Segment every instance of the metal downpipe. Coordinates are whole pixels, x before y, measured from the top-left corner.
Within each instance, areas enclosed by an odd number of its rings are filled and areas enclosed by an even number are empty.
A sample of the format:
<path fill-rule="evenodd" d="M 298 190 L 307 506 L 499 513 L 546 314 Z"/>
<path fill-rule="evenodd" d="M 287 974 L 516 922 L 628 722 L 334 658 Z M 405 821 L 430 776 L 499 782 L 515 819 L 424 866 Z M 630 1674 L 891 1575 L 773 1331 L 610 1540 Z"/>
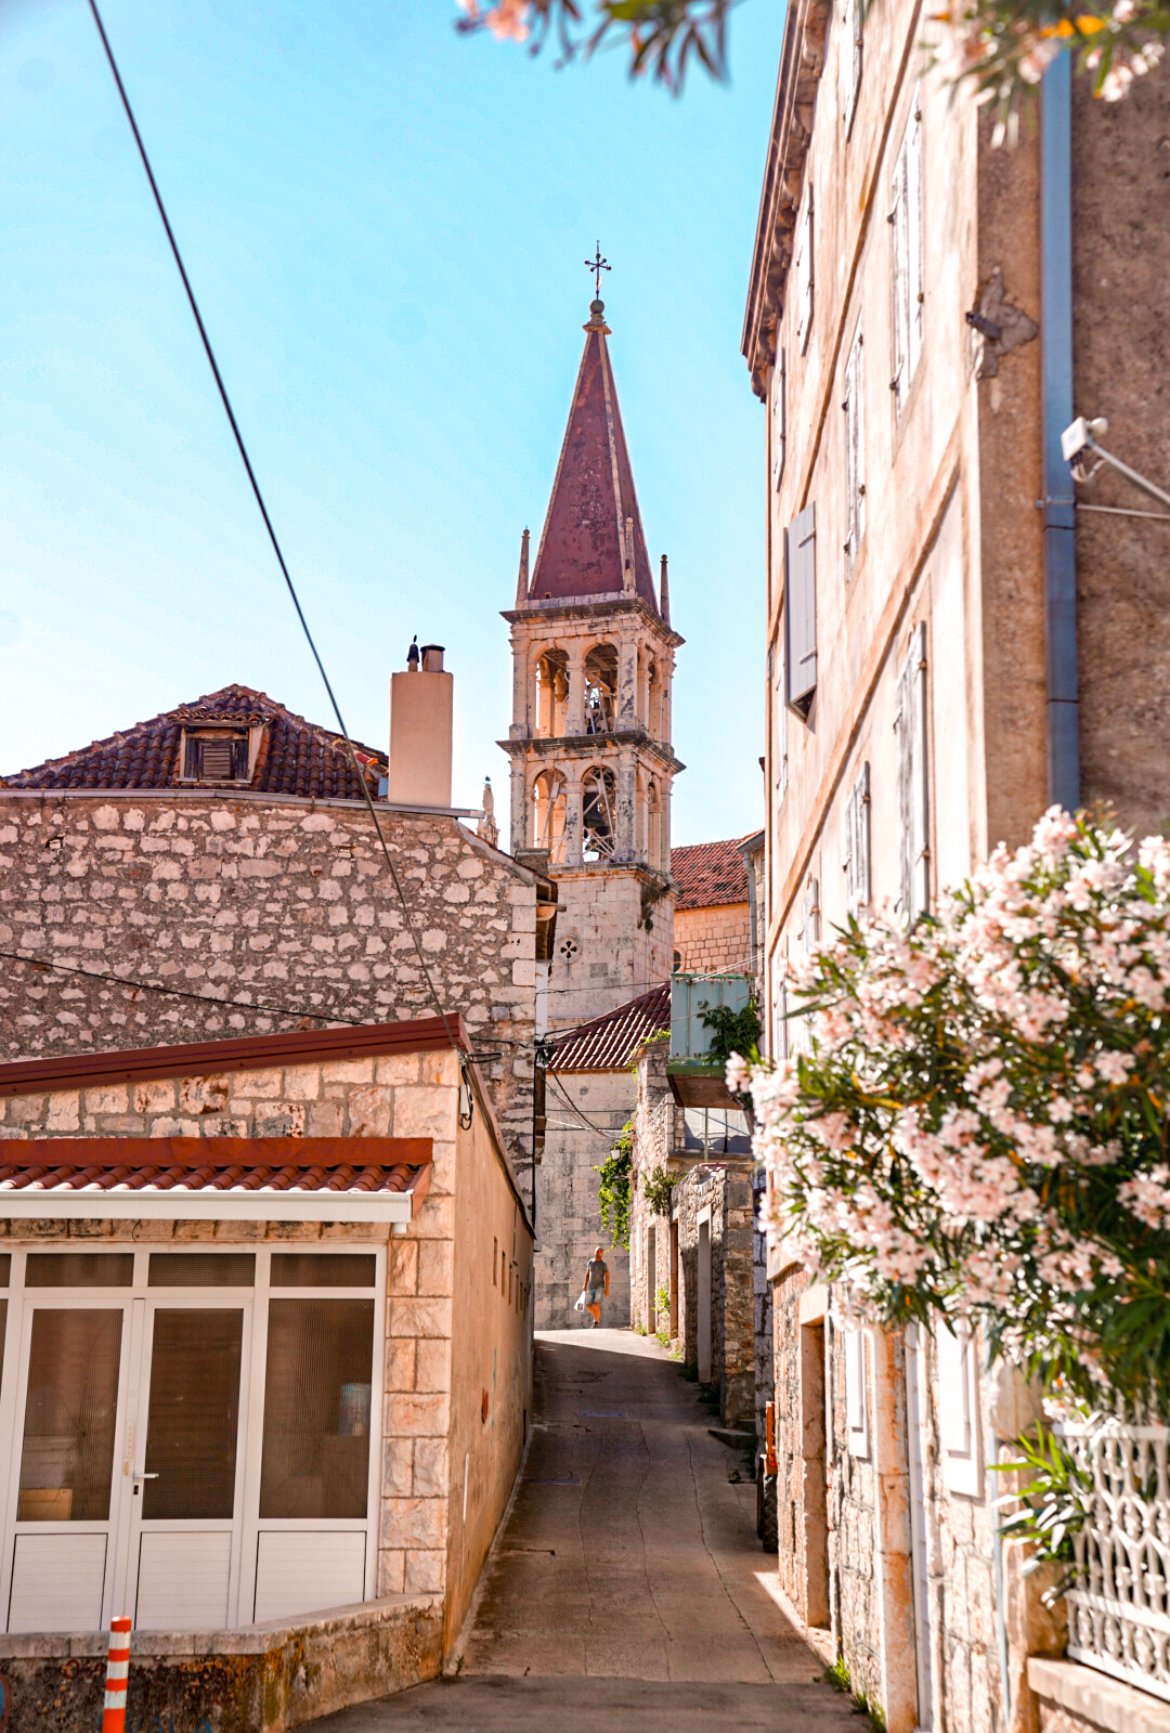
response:
<path fill-rule="evenodd" d="M 1076 507 L 1071 476 L 1061 450 L 1061 433 L 1074 419 L 1072 257 L 1072 55 L 1065 50 L 1046 71 L 1041 91 L 1042 427 L 1044 466 L 1044 551 L 1047 689 L 1048 800 L 1073 813 L 1080 804 L 1079 694 L 1077 664 Z"/>

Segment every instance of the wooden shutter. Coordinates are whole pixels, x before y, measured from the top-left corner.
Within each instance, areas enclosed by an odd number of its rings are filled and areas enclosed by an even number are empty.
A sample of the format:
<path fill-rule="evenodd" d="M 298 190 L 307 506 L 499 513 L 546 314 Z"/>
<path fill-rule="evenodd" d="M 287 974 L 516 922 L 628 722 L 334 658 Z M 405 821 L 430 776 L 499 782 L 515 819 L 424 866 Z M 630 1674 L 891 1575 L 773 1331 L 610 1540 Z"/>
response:
<path fill-rule="evenodd" d="M 922 226 L 922 151 L 920 97 L 914 92 L 910 117 L 893 173 L 889 221 L 892 226 L 893 287 L 894 373 L 891 384 L 899 414 L 904 404 L 923 343 L 924 273 Z"/>
<path fill-rule="evenodd" d="M 774 805 L 778 810 L 786 794 L 788 774 L 787 716 L 784 641 L 782 633 L 773 645 L 769 655 L 771 683 L 770 700 L 772 712 L 772 784 L 774 792 Z"/>
<path fill-rule="evenodd" d="M 785 610 L 787 703 L 804 718 L 808 717 L 817 681 L 815 518 L 815 507 L 811 503 L 789 526 L 785 533 Z"/>
<path fill-rule="evenodd" d="M 865 1330 L 858 1328 L 845 1328 L 841 1336 L 845 1375 L 845 1395 L 847 1446 L 850 1455 L 864 1459 L 869 1454 L 868 1435 L 868 1403 L 866 1341 Z"/>
<path fill-rule="evenodd" d="M 846 139 L 850 135 L 857 104 L 863 64 L 863 18 L 861 0 L 845 0 L 841 16 L 842 33 L 840 47 L 840 61 L 842 84 L 842 116 Z"/>
<path fill-rule="evenodd" d="M 898 736 L 898 780 L 900 879 L 899 910 L 909 925 L 929 906 L 929 790 L 927 756 L 926 626 L 921 622 L 914 630 L 910 652 L 899 679 L 895 723 Z"/>
<path fill-rule="evenodd" d="M 862 767 L 849 796 L 846 810 L 845 869 L 847 877 L 847 903 L 849 914 L 857 916 L 870 902 L 870 767 L 867 761 Z"/>
<path fill-rule="evenodd" d="M 814 299 L 814 259 L 813 255 L 814 225 L 813 194 L 810 185 L 806 191 L 804 206 L 797 225 L 794 260 L 794 270 L 797 293 L 797 336 L 802 354 L 807 350 L 812 320 Z"/>
<path fill-rule="evenodd" d="M 912 100 L 912 110 L 905 147 L 905 196 L 907 220 L 907 290 L 908 358 L 907 386 L 914 373 L 921 350 L 923 337 L 924 281 L 922 202 L 922 138 L 920 97 L 916 90 Z"/>
<path fill-rule="evenodd" d="M 784 470 L 786 450 L 786 358 L 784 350 L 778 346 L 772 377 L 772 470 L 774 490 L 779 490 Z"/>
<path fill-rule="evenodd" d="M 844 403 L 846 438 L 847 537 L 845 547 L 851 568 L 856 560 L 864 533 L 865 519 L 864 439 L 863 416 L 863 336 L 859 325 L 846 362 Z"/>
<path fill-rule="evenodd" d="M 811 876 L 806 884 L 801 907 L 801 923 L 799 936 L 803 953 L 807 957 L 816 949 L 820 939 L 820 903 L 819 880 Z"/>
<path fill-rule="evenodd" d="M 778 949 L 773 955 L 771 962 L 772 979 L 770 1047 L 772 1058 L 777 1061 L 787 1057 L 789 1051 L 787 1013 L 787 989 L 783 974 L 785 959 Z"/>

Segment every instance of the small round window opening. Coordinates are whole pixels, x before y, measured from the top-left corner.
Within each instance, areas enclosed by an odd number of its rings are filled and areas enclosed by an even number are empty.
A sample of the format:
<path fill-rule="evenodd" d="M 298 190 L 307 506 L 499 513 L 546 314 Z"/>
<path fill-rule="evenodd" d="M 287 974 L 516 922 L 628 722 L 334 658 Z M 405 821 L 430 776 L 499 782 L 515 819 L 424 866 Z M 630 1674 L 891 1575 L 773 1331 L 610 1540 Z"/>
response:
<path fill-rule="evenodd" d="M 568 936 L 559 943 L 558 953 L 565 965 L 571 965 L 580 954 L 580 942 L 574 937 Z"/>

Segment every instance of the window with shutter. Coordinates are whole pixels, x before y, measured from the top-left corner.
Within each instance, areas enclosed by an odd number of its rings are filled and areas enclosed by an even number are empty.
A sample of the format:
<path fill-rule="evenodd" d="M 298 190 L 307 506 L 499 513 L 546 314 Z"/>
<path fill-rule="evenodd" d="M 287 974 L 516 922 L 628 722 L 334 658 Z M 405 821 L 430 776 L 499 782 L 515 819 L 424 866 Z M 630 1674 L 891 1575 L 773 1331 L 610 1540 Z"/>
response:
<path fill-rule="evenodd" d="M 857 916 L 868 906 L 870 899 L 870 796 L 869 789 L 870 767 L 867 761 L 863 766 L 849 794 L 846 810 L 845 865 L 847 888 L 847 905 L 849 914 Z"/>
<path fill-rule="evenodd" d="M 797 295 L 797 337 L 802 355 L 807 350 L 813 313 L 814 293 L 814 265 L 813 248 L 814 218 L 812 189 L 810 185 L 806 191 L 804 205 L 797 224 L 794 258 L 794 271 Z"/>
<path fill-rule="evenodd" d="M 863 335 L 859 324 L 846 363 L 843 409 L 845 414 L 847 533 L 845 548 L 851 569 L 856 561 L 865 530 L 865 481 L 863 403 Z"/>
<path fill-rule="evenodd" d="M 841 15 L 842 34 L 840 48 L 840 65 L 842 85 L 842 115 L 846 139 L 850 135 L 857 104 L 863 64 L 863 14 L 861 0 L 845 0 Z"/>
<path fill-rule="evenodd" d="M 213 730 L 186 733 L 182 779 L 204 782 L 246 781 L 248 777 L 249 753 L 249 733 L 244 730 Z"/>
<path fill-rule="evenodd" d="M 815 507 L 810 504 L 789 526 L 785 533 L 785 656 L 788 705 L 804 719 L 808 718 L 817 681 L 815 518 Z"/>
<path fill-rule="evenodd" d="M 897 413 L 901 414 L 917 364 L 922 344 L 924 293 L 922 231 L 921 116 L 916 92 L 911 114 L 893 172 L 889 221 L 893 231 L 892 274 L 894 373 L 891 381 Z"/>
<path fill-rule="evenodd" d="M 771 970 L 772 976 L 770 1050 L 772 1058 L 777 1061 L 786 1058 L 789 1052 L 787 1011 L 787 992 L 785 976 L 785 960 L 780 951 L 776 951 L 772 956 Z"/>
<path fill-rule="evenodd" d="M 847 1446 L 850 1455 L 864 1459 L 869 1455 L 867 1365 L 865 1331 L 859 1328 L 847 1328 L 841 1333 L 845 1375 L 845 1395 Z"/>
<path fill-rule="evenodd" d="M 779 490 L 784 470 L 786 437 L 786 359 L 784 350 L 778 347 L 772 378 L 772 470 L 774 490 Z"/>
<path fill-rule="evenodd" d="M 801 923 L 798 936 L 803 954 L 807 957 L 816 949 L 820 939 L 820 905 L 819 880 L 811 876 L 806 884 L 801 907 Z"/>
<path fill-rule="evenodd" d="M 940 1324 L 934 1333 L 938 1382 L 937 1393 L 943 1480 L 948 1490 L 971 1496 L 980 1496 L 983 1490 L 978 1395 L 978 1365 L 975 1341 L 968 1326 L 963 1321 L 955 1321 L 954 1332 Z"/>
<path fill-rule="evenodd" d="M 910 652 L 898 682 L 895 724 L 898 736 L 898 782 L 900 881 L 899 910 L 908 925 L 929 907 L 929 791 L 927 757 L 927 675 L 925 625 L 921 622 L 914 630 Z"/>
<path fill-rule="evenodd" d="M 779 808 L 786 794 L 788 778 L 787 707 L 786 700 L 784 643 L 782 635 L 773 645 L 769 655 L 771 683 L 772 733 L 772 780 L 775 808 Z"/>

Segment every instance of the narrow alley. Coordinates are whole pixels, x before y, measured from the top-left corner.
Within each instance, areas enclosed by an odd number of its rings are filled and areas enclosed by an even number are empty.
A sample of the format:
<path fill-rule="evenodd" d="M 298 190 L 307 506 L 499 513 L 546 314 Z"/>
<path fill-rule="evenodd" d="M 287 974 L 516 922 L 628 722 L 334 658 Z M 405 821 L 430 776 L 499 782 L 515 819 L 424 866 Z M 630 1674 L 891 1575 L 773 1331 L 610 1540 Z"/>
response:
<path fill-rule="evenodd" d="M 755 1491 L 742 1458 L 710 1435 L 711 1416 L 699 1392 L 653 1342 L 624 1330 L 549 1332 L 538 1335 L 536 1428 L 518 1493 L 488 1566 L 457 1676 L 315 1722 L 318 1733 L 371 1733 L 408 1728 L 557 1729 L 558 1733 L 730 1727 L 785 1733 L 858 1733 L 854 1706 L 820 1682 L 823 1664 L 797 1633 L 769 1591 L 771 1561 L 754 1540 Z"/>

